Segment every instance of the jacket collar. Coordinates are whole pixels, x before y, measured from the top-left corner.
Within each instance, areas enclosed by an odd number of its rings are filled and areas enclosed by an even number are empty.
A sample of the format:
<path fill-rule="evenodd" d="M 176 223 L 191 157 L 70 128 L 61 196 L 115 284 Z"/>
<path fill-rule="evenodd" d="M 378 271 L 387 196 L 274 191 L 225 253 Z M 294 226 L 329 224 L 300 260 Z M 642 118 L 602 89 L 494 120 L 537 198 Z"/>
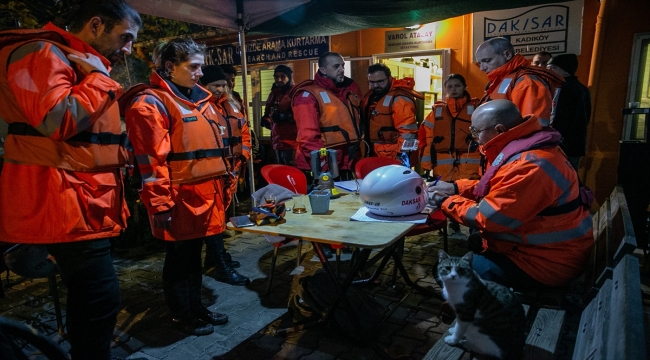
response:
<path fill-rule="evenodd" d="M 337 86 L 334 81 L 318 72 L 317 72 L 314 78 L 314 80 L 318 86 L 322 87 L 336 95 L 345 93 L 348 89 L 354 82 L 351 78 L 345 77 L 343 82 L 341 86 Z"/>
<path fill-rule="evenodd" d="M 507 144 L 514 140 L 522 138 L 543 129 L 536 116 L 532 115 L 524 116 L 524 122 L 512 128 L 505 132 L 498 135 L 483 145 L 482 150 L 490 164 L 494 160 Z"/>
<path fill-rule="evenodd" d="M 66 45 L 75 50 L 79 51 L 83 53 L 89 53 L 99 57 L 102 62 L 110 73 L 111 65 L 110 61 L 100 54 L 91 46 L 76 36 L 56 26 L 50 22 L 43 27 L 43 29 L 55 32 L 62 36 L 66 43 Z"/>
<path fill-rule="evenodd" d="M 488 89 L 488 93 L 492 93 L 492 92 L 500 83 L 506 76 L 513 72 L 517 69 L 522 66 L 527 66 L 528 62 L 521 54 L 517 54 L 507 62 L 501 66 L 495 69 L 488 74 L 487 74 L 490 85 Z"/>
<path fill-rule="evenodd" d="M 189 105 L 196 106 L 202 103 L 209 101 L 212 96 L 210 92 L 198 85 L 195 85 L 192 90 L 191 99 L 188 99 L 184 94 L 180 93 L 175 85 L 170 81 L 163 78 L 155 71 L 153 71 L 150 76 L 150 85 L 161 88 L 173 96 L 179 99 Z"/>

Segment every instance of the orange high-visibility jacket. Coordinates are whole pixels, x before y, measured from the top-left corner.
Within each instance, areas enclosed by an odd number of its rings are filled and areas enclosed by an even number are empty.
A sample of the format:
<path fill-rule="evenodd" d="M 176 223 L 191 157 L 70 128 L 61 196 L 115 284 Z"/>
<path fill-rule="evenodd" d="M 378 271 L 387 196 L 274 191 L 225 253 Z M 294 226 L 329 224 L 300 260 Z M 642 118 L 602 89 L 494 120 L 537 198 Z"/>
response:
<path fill-rule="evenodd" d="M 478 105 L 478 99 L 467 96 L 459 99 L 447 98 L 445 102 L 439 101 L 434 104 L 433 109 L 420 126 L 425 135 L 426 143 L 422 144 L 421 151 L 422 156 L 421 163 L 422 169 L 429 170 L 433 169 L 435 174 L 441 176 L 442 181 L 453 181 L 459 179 L 479 179 L 480 154 L 469 130 L 471 123 L 471 116 Z"/>
<path fill-rule="evenodd" d="M 343 86 L 337 87 L 331 79 L 317 73 L 313 81 L 309 80 L 295 86 L 290 95 L 292 99 L 292 108 L 298 131 L 298 138 L 299 150 L 296 156 L 296 167 L 303 170 L 310 170 L 310 152 L 324 147 L 336 150 L 339 170 L 351 170 L 356 150 L 361 136 L 360 89 L 352 79 L 345 78 Z"/>
<path fill-rule="evenodd" d="M 165 240 L 187 240 L 220 233 L 225 230 L 224 205 L 229 181 L 228 148 L 223 145 L 218 124 L 220 116 L 209 100 L 211 96 L 209 92 L 197 85 L 192 90 L 192 100 L 179 93 L 175 86 L 154 72 L 150 78 L 153 93 L 146 91 L 137 92 L 123 102 L 128 136 L 133 145 L 133 151 L 139 167 L 143 182 L 140 196 L 148 211 L 153 235 L 157 238 Z M 170 211 L 172 222 L 170 231 L 153 227 L 153 214 Z"/>
<path fill-rule="evenodd" d="M 297 128 L 291 107 L 291 99 L 290 94 L 295 85 L 289 84 L 279 87 L 274 84 L 268 97 L 266 103 L 263 119 L 270 124 L 272 146 L 274 150 L 294 150 L 299 146 L 296 140 L 297 136 Z"/>
<path fill-rule="evenodd" d="M 389 92 L 382 97 L 369 103 L 372 95 L 372 91 L 366 94 L 363 105 L 364 113 L 364 120 L 368 127 L 369 140 L 372 144 L 374 156 L 396 159 L 401 151 L 404 140 L 417 140 L 418 126 L 416 117 L 417 109 L 416 99 L 425 99 L 422 95 L 414 90 L 414 81 L 411 77 L 397 80 L 390 77 L 391 85 Z M 417 152 L 413 152 L 410 165 L 415 166 L 418 162 Z"/>
<path fill-rule="evenodd" d="M 505 99 L 512 101 L 518 108 L 522 114 L 534 114 L 543 126 L 549 126 L 555 113 L 555 107 L 561 86 L 564 81 L 560 76 L 549 70 L 529 65 L 527 60 L 521 54 L 517 54 L 506 63 L 488 74 L 489 83 L 484 95 L 480 102 L 482 104 L 490 100 Z"/>
<path fill-rule="evenodd" d="M 577 175 L 559 146 L 524 151 L 512 157 L 500 167 L 489 182 L 489 192 L 481 199 L 476 199 L 473 192 L 478 180 L 456 180 L 459 194 L 450 196 L 440 206 L 445 215 L 456 221 L 480 230 L 481 235 L 487 242 L 488 250 L 504 254 L 532 278 L 548 286 L 561 286 L 579 276 L 585 269 L 591 246 L 594 242 L 591 216 L 583 205 L 570 212 L 553 216 L 539 216 L 540 212 L 550 207 L 557 207 L 573 200 L 579 196 L 579 183 Z M 542 129 L 536 116 L 529 116 L 525 122 L 495 137 L 484 145 L 483 150 L 490 164 L 498 159 L 502 149 L 510 142 L 530 135 Z"/>
<path fill-rule="evenodd" d="M 251 150 L 252 146 L 250 128 L 249 123 L 243 114 L 236 105 L 229 101 L 226 96 L 222 95 L 218 99 L 212 98 L 214 104 L 221 117 L 219 124 L 225 128 L 225 133 L 222 135 L 224 140 L 224 145 L 230 147 L 231 155 L 229 159 L 234 179 L 230 182 L 229 195 L 236 193 L 239 180 L 239 174 L 244 163 L 251 158 Z M 228 196 L 226 207 L 227 208 L 232 197 Z"/>
<path fill-rule="evenodd" d="M 96 72 L 86 75 L 65 56 L 70 53 L 90 53 L 99 57 L 106 67 L 110 67 L 109 61 L 77 37 L 49 23 L 41 30 L 14 30 L 0 33 L 0 87 L 2 94 L 0 106 L 0 117 L 11 124 L 11 133 L 5 141 L 4 166 L 0 180 L 0 239 L 7 242 L 51 244 L 114 237 L 119 235 L 125 226 L 128 213 L 122 190 L 122 176 L 118 167 L 125 165 L 126 153 L 119 144 L 120 122 L 116 100 L 122 93 L 121 85 L 104 74 Z M 25 38 L 17 43 L 7 44 L 8 39 L 16 39 L 17 33 Z"/>

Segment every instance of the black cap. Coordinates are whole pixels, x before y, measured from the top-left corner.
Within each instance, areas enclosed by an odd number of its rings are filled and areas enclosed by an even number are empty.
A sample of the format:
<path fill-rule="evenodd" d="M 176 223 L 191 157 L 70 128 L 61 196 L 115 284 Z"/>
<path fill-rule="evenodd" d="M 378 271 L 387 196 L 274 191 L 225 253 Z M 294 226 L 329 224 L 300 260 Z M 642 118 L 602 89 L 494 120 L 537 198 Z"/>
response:
<path fill-rule="evenodd" d="M 285 74 L 289 79 L 290 82 L 292 80 L 292 76 L 293 70 L 289 67 L 285 65 L 279 65 L 275 67 L 274 72 L 275 73 L 280 72 Z"/>
<path fill-rule="evenodd" d="M 206 85 L 219 80 L 226 80 L 226 75 L 220 67 L 216 65 L 209 65 L 202 68 L 203 75 L 199 80 L 202 85 Z"/>
<path fill-rule="evenodd" d="M 576 54 L 561 54 L 552 57 L 548 62 L 547 65 L 552 65 L 556 66 L 560 68 L 568 73 L 573 76 L 578 68 L 578 60 Z"/>

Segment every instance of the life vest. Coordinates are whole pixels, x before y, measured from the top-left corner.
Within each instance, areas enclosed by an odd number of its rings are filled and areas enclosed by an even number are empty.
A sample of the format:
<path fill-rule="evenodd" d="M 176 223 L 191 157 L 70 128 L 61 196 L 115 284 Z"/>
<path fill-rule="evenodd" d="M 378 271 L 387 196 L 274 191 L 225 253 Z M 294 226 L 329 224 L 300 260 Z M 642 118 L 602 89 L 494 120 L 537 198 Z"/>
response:
<path fill-rule="evenodd" d="M 80 172 L 92 172 L 121 167 L 127 163 L 128 153 L 125 148 L 127 140 L 126 135 L 122 133 L 118 107 L 115 101 L 120 94 L 110 94 L 110 104 L 100 105 L 106 111 L 98 111 L 92 116 L 98 116 L 89 128 L 63 141 L 55 141 L 42 134 L 43 129 L 33 128 L 20 108 L 8 82 L 9 58 L 18 48 L 32 42 L 49 42 L 61 50 L 64 55 L 74 54 L 85 58 L 85 55 L 65 45 L 64 39 L 57 32 L 46 30 L 8 30 L 0 33 L 0 91 L 3 95 L 0 99 L 0 117 L 9 124 L 9 130 L 4 145 L 4 159 L 18 164 L 38 165 Z M 85 76 L 73 66 L 77 76 L 77 84 Z"/>
<path fill-rule="evenodd" d="M 120 107 L 124 114 L 135 98 L 140 95 L 153 96 L 163 104 L 168 113 L 171 147 L 166 159 L 170 171 L 169 176 L 172 184 L 181 184 L 194 182 L 198 180 L 230 174 L 227 159 L 230 150 L 224 144 L 221 136 L 222 130 L 218 121 L 223 118 L 207 100 L 198 104 L 194 104 L 174 96 L 164 89 L 143 84 L 138 84 L 129 89 L 125 95 L 120 99 Z"/>
<path fill-rule="evenodd" d="M 393 121 L 392 115 L 393 113 L 393 105 L 397 98 L 401 96 L 407 98 L 414 103 L 417 110 L 417 104 L 416 99 L 424 100 L 424 96 L 414 90 L 398 87 L 391 90 L 375 104 L 374 109 L 368 114 L 369 140 L 374 143 L 396 143 L 400 134 Z"/>
<path fill-rule="evenodd" d="M 219 114 L 220 119 L 219 124 L 225 128 L 225 132 L 222 133 L 222 137 L 224 146 L 229 147 L 230 151 L 231 165 L 235 163 L 231 162 L 234 158 L 238 158 L 243 155 L 242 138 L 242 130 L 243 124 L 246 120 L 243 115 L 234 104 L 227 100 L 219 101 L 218 102 L 224 113 L 224 115 Z"/>
<path fill-rule="evenodd" d="M 320 131 L 324 145 L 327 148 L 346 144 L 355 145 L 359 142 L 362 132 L 361 126 L 360 103 L 359 97 L 353 91 L 346 94 L 347 103 L 343 103 L 342 101 L 329 91 L 319 86 L 312 80 L 308 80 L 299 84 L 292 90 L 291 95 L 292 99 L 298 96 L 308 96 L 310 93 L 317 101 L 320 115 L 319 120 Z"/>
<path fill-rule="evenodd" d="M 511 95 L 514 88 L 525 74 L 533 79 L 541 81 L 550 92 L 552 100 L 552 106 L 550 110 L 550 119 L 544 119 L 538 116 L 542 114 L 536 114 L 543 126 L 547 126 L 552 123 L 555 115 L 556 107 L 562 85 L 565 81 L 560 76 L 549 70 L 534 66 L 520 66 L 517 70 L 512 72 L 503 78 L 499 84 L 489 94 L 487 91 L 491 85 L 489 82 L 486 88 L 486 92 L 481 99 L 479 105 L 492 100 L 502 99 L 511 100 Z"/>

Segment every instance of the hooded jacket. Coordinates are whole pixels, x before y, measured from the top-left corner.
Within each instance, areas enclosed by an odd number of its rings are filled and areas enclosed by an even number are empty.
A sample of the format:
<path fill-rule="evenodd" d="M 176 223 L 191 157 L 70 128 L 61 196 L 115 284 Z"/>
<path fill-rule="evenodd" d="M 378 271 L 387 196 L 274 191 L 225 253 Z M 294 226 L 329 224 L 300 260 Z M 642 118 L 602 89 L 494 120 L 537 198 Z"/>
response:
<path fill-rule="evenodd" d="M 121 85 L 98 71 L 86 75 L 65 56 L 71 52 L 90 53 L 98 57 L 109 70 L 110 62 L 89 45 L 70 33 L 49 24 L 42 30 L 19 30 L 23 35 L 31 38 L 0 49 L 3 72 L 0 76 L 0 86 L 3 90 L 3 101 L 7 102 L 12 97 L 16 102 L 0 106 L 0 116 L 7 122 L 20 125 L 30 133 L 9 135 L 5 147 L 3 171 L 0 180 L 0 240 L 8 242 L 42 244 L 52 244 L 113 237 L 118 236 L 126 225 L 128 213 L 122 190 L 122 176 L 118 167 L 125 165 L 125 154 L 118 144 L 105 146 L 91 141 L 67 141 L 88 134 L 85 140 L 92 140 L 92 133 L 104 132 L 107 140 L 119 133 L 120 123 L 117 99 L 122 93 Z M 11 36 L 9 31 L 0 35 L 0 43 Z M 111 155 L 101 152 L 106 148 L 115 148 Z"/>
<path fill-rule="evenodd" d="M 138 163 L 143 182 L 140 196 L 148 212 L 154 237 L 164 240 L 181 240 L 194 239 L 223 232 L 225 228 L 225 208 L 230 180 L 229 167 L 227 159 L 228 152 L 222 141 L 218 124 L 220 117 L 210 101 L 211 93 L 199 86 L 195 85 L 189 99 L 178 91 L 174 84 L 165 80 L 154 71 L 149 78 L 157 96 L 146 93 L 137 93 L 133 98 L 125 100 L 125 118 L 128 136 L 133 145 L 133 151 Z M 169 211 L 172 221 L 170 230 L 153 227 L 153 215 Z"/>
<path fill-rule="evenodd" d="M 543 126 L 548 126 L 552 121 L 555 111 L 555 107 L 561 86 L 564 81 L 561 77 L 549 70 L 529 65 L 528 61 L 520 54 L 516 54 L 513 58 L 501 66 L 487 73 L 489 82 L 479 105 L 491 100 L 502 99 L 510 100 L 515 104 L 522 114 L 534 114 Z"/>
<path fill-rule="evenodd" d="M 310 152 L 324 147 L 337 150 L 337 162 L 340 170 L 351 170 L 355 154 L 351 151 L 356 151 L 361 134 L 360 110 L 361 100 L 360 90 L 357 84 L 351 79 L 347 78 L 340 84 L 335 84 L 332 80 L 317 72 L 314 80 L 309 80 L 297 85 L 291 92 L 292 108 L 298 131 L 297 139 L 299 147 L 296 156 L 296 167 L 306 171 L 310 171 Z M 340 130 L 333 130 L 337 127 L 346 131 L 349 143 Z M 341 114 L 340 118 L 337 114 Z"/>
<path fill-rule="evenodd" d="M 368 129 L 368 141 L 372 142 L 373 155 L 381 157 L 396 159 L 401 151 L 402 145 L 405 140 L 417 140 L 418 126 L 416 117 L 417 109 L 416 99 L 425 99 L 420 93 L 414 91 L 414 82 L 413 78 L 395 79 L 391 78 L 391 85 L 389 91 L 379 98 L 374 98 L 372 90 L 365 95 L 363 105 L 365 125 Z M 411 156 L 411 166 L 418 165 L 417 150 Z"/>
<path fill-rule="evenodd" d="M 484 145 L 483 151 L 491 166 L 501 165 L 485 185 L 489 189 L 484 197 L 478 199 L 474 194 L 480 181 L 464 180 L 455 181 L 460 194 L 449 196 L 441 205 L 441 211 L 454 220 L 478 229 L 487 243 L 487 250 L 504 254 L 532 278 L 548 286 L 561 286 L 579 276 L 585 269 L 591 246 L 594 242 L 592 221 L 588 210 L 581 206 L 567 213 L 551 216 L 539 216 L 540 212 L 550 207 L 560 206 L 579 197 L 579 183 L 577 174 L 558 145 L 524 151 L 511 157 L 505 164 L 499 164 L 503 158 L 501 151 L 511 142 L 529 138 L 543 129 L 535 116 L 528 116 L 525 122 L 495 137 Z"/>
<path fill-rule="evenodd" d="M 445 101 L 439 101 L 434 104 L 432 112 L 426 117 L 420 127 L 421 137 L 425 139 L 421 145 L 421 165 L 423 169 L 428 170 L 434 169 L 435 174 L 441 176 L 442 181 L 451 181 L 461 179 L 479 179 L 479 171 L 480 155 L 478 147 L 469 130 L 471 123 L 471 116 L 478 105 L 478 98 L 471 98 L 467 92 L 464 97 L 458 99 L 447 97 Z"/>

